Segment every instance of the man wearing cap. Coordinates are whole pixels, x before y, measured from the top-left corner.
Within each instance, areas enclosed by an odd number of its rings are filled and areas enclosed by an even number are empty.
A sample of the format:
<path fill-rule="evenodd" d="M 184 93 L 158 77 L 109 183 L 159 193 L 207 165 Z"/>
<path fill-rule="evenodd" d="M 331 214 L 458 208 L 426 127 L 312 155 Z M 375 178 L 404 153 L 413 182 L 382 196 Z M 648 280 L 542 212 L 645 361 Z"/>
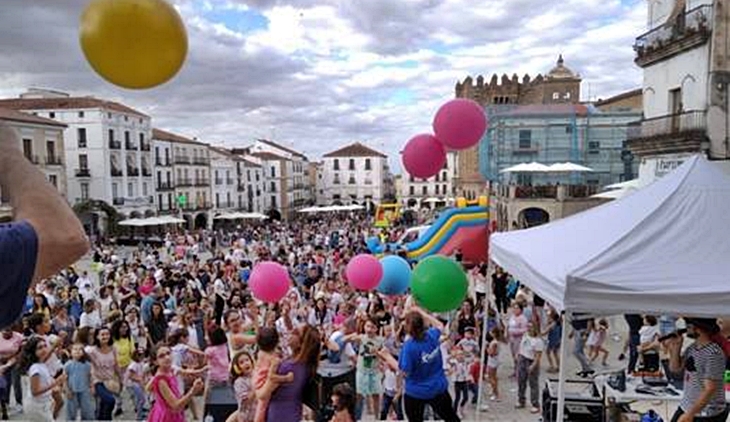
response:
<path fill-rule="evenodd" d="M 715 319 L 703 318 L 686 318 L 687 337 L 696 340 L 682 352 L 683 337 L 677 336 L 665 340 L 664 344 L 669 355 L 669 370 L 677 374 L 684 370 L 684 393 L 678 409 L 671 420 L 673 422 L 724 422 L 727 417 L 723 380 L 725 365 L 725 357 L 721 348 L 712 340 L 712 336 L 720 331 Z"/>
<path fill-rule="evenodd" d="M 18 134 L 4 122 L 0 120 L 0 187 L 3 199 L 8 199 L 13 209 L 13 222 L 0 225 L 0 310 L 0 327 L 5 327 L 13 323 L 21 314 L 28 290 L 34 282 L 50 276 L 76 261 L 89 249 L 88 240 L 79 221 L 66 202 L 44 176 L 23 154 Z"/>

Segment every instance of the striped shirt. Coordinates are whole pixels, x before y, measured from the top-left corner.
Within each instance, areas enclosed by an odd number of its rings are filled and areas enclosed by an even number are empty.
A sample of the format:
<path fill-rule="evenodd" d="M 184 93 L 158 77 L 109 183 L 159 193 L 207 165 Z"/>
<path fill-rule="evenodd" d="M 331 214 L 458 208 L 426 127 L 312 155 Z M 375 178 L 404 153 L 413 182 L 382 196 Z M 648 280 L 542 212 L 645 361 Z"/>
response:
<path fill-rule="evenodd" d="M 725 367 L 725 357 L 721 348 L 715 343 L 710 343 L 699 347 L 696 343 L 690 345 L 684 352 L 685 372 L 684 393 L 680 406 L 683 411 L 687 412 L 701 396 L 705 380 L 716 380 L 716 385 L 714 393 L 708 403 L 697 416 L 714 416 L 725 410 L 725 399 L 723 379 Z"/>

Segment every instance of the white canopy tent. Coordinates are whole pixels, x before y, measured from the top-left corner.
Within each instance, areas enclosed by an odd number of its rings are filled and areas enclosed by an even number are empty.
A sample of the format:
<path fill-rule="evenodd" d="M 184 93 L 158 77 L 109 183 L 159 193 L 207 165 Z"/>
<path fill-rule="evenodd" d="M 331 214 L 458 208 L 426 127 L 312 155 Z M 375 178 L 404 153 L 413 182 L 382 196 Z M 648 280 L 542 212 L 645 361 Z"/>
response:
<path fill-rule="evenodd" d="M 591 196 L 591 198 L 608 199 L 619 199 L 624 197 L 636 191 L 636 189 L 632 188 L 623 188 L 621 189 L 614 189 L 600 192 Z"/>
<path fill-rule="evenodd" d="M 523 163 L 512 166 L 501 170 L 500 173 L 526 173 L 545 172 L 549 172 L 549 166 L 536 162 L 529 163 Z"/>
<path fill-rule="evenodd" d="M 490 239 L 491 258 L 558 309 L 566 311 L 566 319 L 570 320 L 574 311 L 609 314 L 633 313 L 670 314 L 715 317 L 727 314 L 730 301 L 730 258 L 730 211 L 730 177 L 700 156 L 694 156 L 667 176 L 626 197 L 546 225 L 514 232 L 493 234 Z M 565 365 L 561 365 L 560 374 L 557 420 L 562 420 L 564 412 Z M 567 357 L 567 330 L 563 330 L 562 359 Z"/>
<path fill-rule="evenodd" d="M 556 163 L 548 166 L 548 172 L 556 172 L 560 173 L 565 172 L 594 172 L 591 168 L 574 163 L 570 162 L 565 162 L 563 163 Z"/>
<path fill-rule="evenodd" d="M 637 189 L 641 186 L 640 185 L 639 179 L 634 179 L 626 181 L 612 184 L 605 186 L 605 189 L 627 189 L 625 188 Z"/>
<path fill-rule="evenodd" d="M 141 219 L 140 218 L 136 218 L 124 220 L 118 223 L 121 226 L 141 227 L 150 226 L 157 226 L 171 224 L 179 224 L 184 223 L 187 221 L 175 217 L 167 216 L 160 216 L 158 217 L 153 217 Z"/>

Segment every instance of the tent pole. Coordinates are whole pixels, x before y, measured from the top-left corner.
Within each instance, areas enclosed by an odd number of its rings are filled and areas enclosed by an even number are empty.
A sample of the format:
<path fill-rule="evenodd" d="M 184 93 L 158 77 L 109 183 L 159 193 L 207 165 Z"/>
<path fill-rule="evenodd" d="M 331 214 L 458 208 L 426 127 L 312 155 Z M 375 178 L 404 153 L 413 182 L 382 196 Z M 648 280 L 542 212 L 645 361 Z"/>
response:
<path fill-rule="evenodd" d="M 562 324 L 561 343 L 561 353 L 559 370 L 558 391 L 557 417 L 554 421 L 558 422 L 562 422 L 564 419 L 565 395 L 565 387 L 568 352 L 568 330 L 571 325 L 573 315 L 571 311 L 565 311 L 565 317 Z"/>
<path fill-rule="evenodd" d="M 490 301 L 491 295 L 491 284 L 487 278 L 487 287 L 485 299 L 485 307 L 483 315 L 481 339 L 482 337 L 479 366 L 480 372 L 478 376 L 478 391 L 476 415 L 476 421 L 481 422 L 481 413 L 484 384 L 484 379 L 483 375 L 485 370 L 485 358 L 487 347 L 486 340 L 488 317 L 488 312 L 491 305 Z"/>

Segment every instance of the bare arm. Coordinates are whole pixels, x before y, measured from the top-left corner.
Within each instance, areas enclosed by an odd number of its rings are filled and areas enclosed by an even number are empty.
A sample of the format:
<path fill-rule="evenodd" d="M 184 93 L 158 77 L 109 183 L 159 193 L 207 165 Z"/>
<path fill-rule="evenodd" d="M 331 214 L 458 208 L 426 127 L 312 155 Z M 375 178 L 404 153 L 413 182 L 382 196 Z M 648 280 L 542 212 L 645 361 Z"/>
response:
<path fill-rule="evenodd" d="M 32 396 L 36 397 L 45 393 L 53 389 L 59 385 L 64 385 L 67 379 L 66 373 L 65 373 L 60 376 L 44 387 L 41 384 L 40 375 L 35 375 L 30 378 L 30 388 Z"/>
<path fill-rule="evenodd" d="M 17 133 L 4 122 L 0 122 L 0 185 L 8 198 L 13 209 L 15 220 L 26 220 L 34 229 L 38 239 L 38 252 L 33 282 L 50 276 L 81 258 L 89 250 L 89 243 L 82 226 L 72 210 L 58 192 L 45 178 L 22 154 Z"/>
<path fill-rule="evenodd" d="M 158 381 L 158 388 L 163 399 L 170 408 L 174 411 L 178 411 L 184 409 L 186 405 L 190 402 L 199 387 L 195 387 L 200 384 L 202 386 L 202 381 L 196 379 L 194 386 L 187 392 L 179 398 L 175 397 L 170 388 L 166 380 L 162 379 Z"/>
<path fill-rule="evenodd" d="M 690 409 L 685 412 L 689 418 L 693 418 L 702 411 L 702 410 L 709 402 L 714 394 L 718 381 L 710 379 L 705 379 L 703 383 L 703 388 L 701 393 Z"/>

